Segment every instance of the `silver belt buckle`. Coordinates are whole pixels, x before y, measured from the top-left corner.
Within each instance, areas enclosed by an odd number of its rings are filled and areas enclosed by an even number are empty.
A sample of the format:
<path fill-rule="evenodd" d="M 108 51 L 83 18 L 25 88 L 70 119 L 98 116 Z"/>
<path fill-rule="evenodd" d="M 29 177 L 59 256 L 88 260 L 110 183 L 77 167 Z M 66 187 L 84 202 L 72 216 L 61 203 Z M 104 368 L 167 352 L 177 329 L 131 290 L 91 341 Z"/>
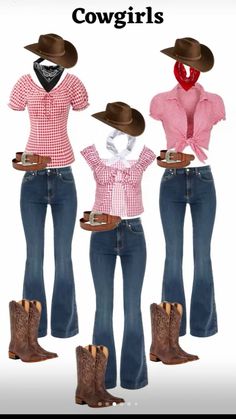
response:
<path fill-rule="evenodd" d="M 33 152 L 23 152 L 21 156 L 21 161 L 22 165 L 26 166 L 28 165 L 32 165 L 32 163 L 28 161 L 27 160 L 27 156 L 29 155 L 33 155 Z"/>
<path fill-rule="evenodd" d="M 170 149 L 166 151 L 165 158 L 167 163 L 179 162 L 178 161 L 180 160 L 177 160 L 171 159 L 171 155 L 172 153 L 176 153 L 176 151 L 172 149 Z"/>
<path fill-rule="evenodd" d="M 89 215 L 89 223 L 92 225 L 99 225 L 103 223 L 101 222 L 95 221 L 95 220 L 96 215 L 99 215 L 103 213 L 99 211 L 91 211 Z"/>

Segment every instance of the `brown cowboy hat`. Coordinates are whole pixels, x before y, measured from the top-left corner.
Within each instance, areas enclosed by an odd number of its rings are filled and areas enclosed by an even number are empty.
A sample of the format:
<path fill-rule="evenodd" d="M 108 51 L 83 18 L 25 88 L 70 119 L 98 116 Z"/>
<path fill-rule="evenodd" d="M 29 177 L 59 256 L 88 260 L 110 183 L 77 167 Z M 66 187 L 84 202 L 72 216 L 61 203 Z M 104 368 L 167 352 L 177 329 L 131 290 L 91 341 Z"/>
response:
<path fill-rule="evenodd" d="M 106 110 L 101 112 L 96 113 L 92 115 L 95 118 L 129 135 L 133 136 L 137 136 L 142 134 L 145 128 L 145 121 L 141 113 L 135 109 L 131 108 L 128 104 L 121 102 L 113 102 L 106 105 Z"/>
<path fill-rule="evenodd" d="M 61 66 L 67 68 L 73 67 L 76 64 L 78 56 L 77 55 L 77 51 L 73 44 L 68 41 L 64 40 L 61 36 L 55 34 L 51 34 L 40 35 L 39 38 L 38 43 L 31 44 L 24 47 L 28 50 L 40 56 L 41 57 Z"/>
<path fill-rule="evenodd" d="M 213 67 L 214 63 L 214 58 L 213 54 L 210 49 L 206 46 L 200 43 L 196 40 L 189 37 L 184 37 L 186 38 L 176 39 L 175 46 L 161 50 L 161 52 L 178 61 L 191 67 L 203 72 L 209 71 Z"/>

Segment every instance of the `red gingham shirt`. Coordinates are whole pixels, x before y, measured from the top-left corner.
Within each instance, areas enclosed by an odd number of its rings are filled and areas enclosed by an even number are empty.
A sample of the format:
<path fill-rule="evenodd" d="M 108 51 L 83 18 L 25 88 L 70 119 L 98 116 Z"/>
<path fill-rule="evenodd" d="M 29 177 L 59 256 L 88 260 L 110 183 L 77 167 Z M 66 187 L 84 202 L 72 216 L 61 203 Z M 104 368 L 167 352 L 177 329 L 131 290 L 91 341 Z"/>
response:
<path fill-rule="evenodd" d="M 93 207 L 93 211 L 100 211 L 104 213 L 125 217 L 134 217 L 140 215 L 144 210 L 142 200 L 141 182 L 143 173 L 144 171 L 156 157 L 152 150 L 151 150 L 145 146 L 141 152 L 138 160 L 129 160 L 131 167 L 127 168 L 124 165 L 120 160 L 111 166 L 106 165 L 106 160 L 101 160 L 94 144 L 90 146 L 85 148 L 81 153 L 93 171 L 96 183 L 96 191 L 95 202 Z"/>
<path fill-rule="evenodd" d="M 11 93 L 9 105 L 13 110 L 21 111 L 28 107 L 31 126 L 30 134 L 25 151 L 33 152 L 42 156 L 51 156 L 51 162 L 47 165 L 50 167 L 60 167 L 70 165 L 74 160 L 74 156 L 67 132 L 67 122 L 70 105 L 74 111 L 85 109 L 88 105 L 88 97 L 87 92 L 82 82 L 74 75 L 67 73 L 61 83 L 49 92 L 36 84 L 29 74 L 21 77 L 15 85 Z"/>

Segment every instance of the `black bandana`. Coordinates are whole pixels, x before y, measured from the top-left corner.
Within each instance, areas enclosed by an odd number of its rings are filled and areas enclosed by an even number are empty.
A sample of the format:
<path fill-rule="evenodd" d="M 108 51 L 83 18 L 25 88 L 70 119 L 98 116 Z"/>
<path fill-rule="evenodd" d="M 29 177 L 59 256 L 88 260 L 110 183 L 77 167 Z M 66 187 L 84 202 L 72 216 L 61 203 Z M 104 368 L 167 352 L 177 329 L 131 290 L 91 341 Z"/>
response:
<path fill-rule="evenodd" d="M 44 60 L 40 58 L 33 63 L 33 67 L 38 79 L 43 87 L 47 92 L 51 91 L 56 85 L 58 82 L 64 70 L 64 68 L 58 65 L 47 66 L 39 64 Z"/>

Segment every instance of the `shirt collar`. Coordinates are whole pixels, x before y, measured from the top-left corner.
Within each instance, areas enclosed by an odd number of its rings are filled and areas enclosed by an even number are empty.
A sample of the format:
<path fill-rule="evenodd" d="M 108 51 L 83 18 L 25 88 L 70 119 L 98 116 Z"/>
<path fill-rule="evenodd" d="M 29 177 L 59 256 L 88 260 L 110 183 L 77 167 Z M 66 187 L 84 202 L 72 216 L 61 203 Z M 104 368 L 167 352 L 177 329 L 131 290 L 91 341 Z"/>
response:
<path fill-rule="evenodd" d="M 201 84 L 197 83 L 190 89 L 193 89 L 194 88 L 199 90 L 200 92 L 200 97 L 199 101 L 202 102 L 200 101 L 208 100 L 208 97 L 206 92 Z M 170 100 L 168 99 L 173 100 L 171 99 L 179 100 L 177 91 L 179 90 L 177 89 L 183 89 L 181 85 L 178 83 L 172 90 L 168 92 L 168 96 L 167 99 Z"/>

